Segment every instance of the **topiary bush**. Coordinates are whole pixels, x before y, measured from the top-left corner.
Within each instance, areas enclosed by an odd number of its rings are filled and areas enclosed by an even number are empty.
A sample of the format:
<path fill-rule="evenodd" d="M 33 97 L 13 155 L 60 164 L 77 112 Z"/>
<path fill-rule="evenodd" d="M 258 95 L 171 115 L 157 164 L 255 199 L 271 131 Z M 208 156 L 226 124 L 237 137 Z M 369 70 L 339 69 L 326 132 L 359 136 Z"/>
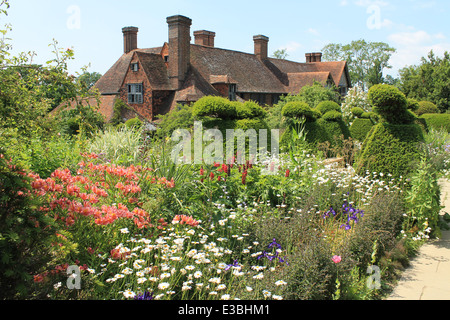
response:
<path fill-rule="evenodd" d="M 365 113 L 366 113 L 362 108 L 358 107 L 355 107 L 351 109 L 351 112 L 353 116 L 357 118 L 361 118 L 361 116 Z"/>
<path fill-rule="evenodd" d="M 224 119 L 236 119 L 237 115 L 236 105 L 227 99 L 222 97 L 214 96 L 205 96 L 200 99 L 193 105 L 193 109 L 192 113 L 194 117 L 211 117 Z"/>
<path fill-rule="evenodd" d="M 316 109 L 323 115 L 330 111 L 335 111 L 341 113 L 342 111 L 340 105 L 333 101 L 322 101 L 317 105 Z"/>
<path fill-rule="evenodd" d="M 349 129 L 352 138 L 361 142 L 363 142 L 374 125 L 373 121 L 371 119 L 367 119 L 357 118 L 359 119 L 355 119 Z"/>
<path fill-rule="evenodd" d="M 356 170 L 359 174 L 363 174 L 367 171 L 393 175 L 394 177 L 405 176 L 412 170 L 419 160 L 420 155 L 419 144 L 425 142 L 423 132 L 420 126 L 416 124 L 403 125 L 387 123 L 379 123 L 373 127 L 366 137 L 359 157 L 357 161 Z"/>
<path fill-rule="evenodd" d="M 418 110 L 420 106 L 419 102 L 418 101 L 414 99 L 408 98 L 407 101 L 407 109 L 412 111 L 414 112 Z"/>
<path fill-rule="evenodd" d="M 393 86 L 384 84 L 373 85 L 369 90 L 368 98 L 373 107 L 373 111 L 380 115 L 385 122 L 399 124 L 408 124 L 414 121 L 407 109 L 407 100 L 404 94 L 397 88 Z"/>
<path fill-rule="evenodd" d="M 438 108 L 434 103 L 427 101 L 423 101 L 419 102 L 419 108 L 414 112 L 419 116 L 420 116 L 424 114 L 436 114 L 440 113 Z"/>
<path fill-rule="evenodd" d="M 327 112 L 322 116 L 322 118 L 323 120 L 328 121 L 333 121 L 337 122 L 338 121 L 342 121 L 343 119 L 342 113 L 338 111 L 332 110 Z"/>
<path fill-rule="evenodd" d="M 285 117 L 295 119 L 300 119 L 304 117 L 305 118 L 307 122 L 312 122 L 316 120 L 317 118 L 317 114 L 311 109 L 307 103 L 298 101 L 294 101 L 290 102 L 287 102 L 283 108 L 282 111 L 282 115 Z"/>
<path fill-rule="evenodd" d="M 424 115 L 420 116 L 419 120 L 423 120 L 425 121 L 428 128 L 432 128 L 436 130 L 441 130 L 441 129 L 445 130 L 450 133 L 450 114 L 422 114 Z"/>

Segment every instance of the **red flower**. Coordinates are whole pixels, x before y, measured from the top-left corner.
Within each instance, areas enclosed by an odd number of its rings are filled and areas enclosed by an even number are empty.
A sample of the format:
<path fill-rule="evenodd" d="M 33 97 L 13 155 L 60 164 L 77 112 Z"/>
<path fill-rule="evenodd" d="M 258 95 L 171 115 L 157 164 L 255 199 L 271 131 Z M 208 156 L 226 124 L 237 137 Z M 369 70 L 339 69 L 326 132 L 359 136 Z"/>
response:
<path fill-rule="evenodd" d="M 288 168 L 286 171 L 285 177 L 289 177 L 290 173 L 290 171 Z"/>

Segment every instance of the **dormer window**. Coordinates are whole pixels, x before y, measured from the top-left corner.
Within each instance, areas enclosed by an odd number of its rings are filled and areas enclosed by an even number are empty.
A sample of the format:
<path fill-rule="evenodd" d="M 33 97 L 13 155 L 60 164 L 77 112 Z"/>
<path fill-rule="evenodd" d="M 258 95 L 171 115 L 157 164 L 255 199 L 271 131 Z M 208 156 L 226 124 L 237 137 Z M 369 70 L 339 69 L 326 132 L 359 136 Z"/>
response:
<path fill-rule="evenodd" d="M 139 69 L 139 64 L 137 63 L 132 63 L 131 65 L 131 69 L 133 72 L 137 72 Z"/>
<path fill-rule="evenodd" d="M 140 84 L 128 84 L 128 103 L 133 104 L 139 104 L 143 103 L 143 87 L 142 83 Z"/>

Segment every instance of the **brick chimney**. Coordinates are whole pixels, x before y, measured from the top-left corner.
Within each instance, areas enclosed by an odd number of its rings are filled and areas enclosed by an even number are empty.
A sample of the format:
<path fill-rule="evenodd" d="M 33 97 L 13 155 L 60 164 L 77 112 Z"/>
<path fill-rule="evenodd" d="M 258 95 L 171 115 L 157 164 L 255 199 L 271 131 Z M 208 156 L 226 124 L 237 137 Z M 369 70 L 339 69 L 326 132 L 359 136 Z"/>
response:
<path fill-rule="evenodd" d="M 210 31 L 202 30 L 198 30 L 200 31 L 194 31 L 195 43 L 195 44 L 204 46 L 213 47 L 214 47 L 215 33 Z"/>
<path fill-rule="evenodd" d="M 137 38 L 138 28 L 136 27 L 125 27 L 122 29 L 124 40 L 124 53 L 127 53 L 135 49 L 137 49 Z"/>
<path fill-rule="evenodd" d="M 268 58 L 268 46 L 269 38 L 263 35 L 257 35 L 253 37 L 254 43 L 254 53 L 259 59 L 263 60 Z"/>
<path fill-rule="evenodd" d="M 169 28 L 169 54 L 168 61 L 169 77 L 174 90 L 180 89 L 182 85 L 189 67 L 190 61 L 190 27 L 192 23 L 192 20 L 186 17 L 179 15 L 167 17 L 167 21 Z"/>
<path fill-rule="evenodd" d="M 320 62 L 322 61 L 322 53 L 306 53 L 306 61 L 307 63 Z"/>

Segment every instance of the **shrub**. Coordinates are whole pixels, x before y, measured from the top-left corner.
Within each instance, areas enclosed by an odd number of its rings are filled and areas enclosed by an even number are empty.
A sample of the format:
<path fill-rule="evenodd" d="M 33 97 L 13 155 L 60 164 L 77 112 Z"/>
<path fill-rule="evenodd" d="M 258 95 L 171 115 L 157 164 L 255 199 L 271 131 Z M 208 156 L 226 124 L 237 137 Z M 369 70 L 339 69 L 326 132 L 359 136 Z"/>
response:
<path fill-rule="evenodd" d="M 251 100 L 249 101 L 245 101 L 243 104 L 243 106 L 251 111 L 250 115 L 251 116 L 246 118 L 262 118 L 266 117 L 267 113 L 259 104 Z"/>
<path fill-rule="evenodd" d="M 391 85 L 379 84 L 371 87 L 368 94 L 369 101 L 373 106 L 373 110 L 381 116 L 386 122 L 398 124 L 408 124 L 414 121 L 407 109 L 407 101 L 405 95 L 397 88 Z"/>
<path fill-rule="evenodd" d="M 414 99 L 408 98 L 407 101 L 407 109 L 413 111 L 413 112 L 417 111 L 420 107 L 420 105 L 418 101 Z"/>
<path fill-rule="evenodd" d="M 432 128 L 436 130 L 438 130 L 442 129 L 450 133 L 450 114 L 424 114 L 418 119 L 423 119 L 426 121 L 426 125 L 430 128 Z"/>
<path fill-rule="evenodd" d="M 361 142 L 363 142 L 370 131 L 374 125 L 374 123 L 369 119 L 355 119 L 349 129 L 352 138 Z"/>
<path fill-rule="evenodd" d="M 32 275 L 38 273 L 51 258 L 51 242 L 54 241 L 55 229 L 52 220 L 36 209 L 41 205 L 39 201 L 30 196 L 30 185 L 31 179 L 19 168 L 7 161 L 5 156 L 0 149 L 0 277 L 0 299 L 7 299 L 30 298 L 33 281 Z"/>
<path fill-rule="evenodd" d="M 235 119 L 237 116 L 237 112 L 235 104 L 231 102 L 227 99 L 222 97 L 214 96 L 205 96 L 198 100 L 193 106 L 193 117 L 212 117 L 224 119 Z"/>
<path fill-rule="evenodd" d="M 352 113 L 354 117 L 358 118 L 362 118 L 360 117 L 365 113 L 366 113 L 362 108 L 358 107 L 355 107 L 351 109 L 351 113 Z"/>
<path fill-rule="evenodd" d="M 306 102 L 301 102 L 297 101 L 295 102 L 294 101 L 286 103 L 282 110 L 282 115 L 286 117 L 295 119 L 306 118 L 306 121 L 309 122 L 315 121 L 317 119 L 316 115 Z"/>
<path fill-rule="evenodd" d="M 342 113 L 338 111 L 333 110 L 325 113 L 322 117 L 323 120 L 328 121 L 341 121 L 343 118 Z"/>
<path fill-rule="evenodd" d="M 439 113 L 439 109 L 438 108 L 434 103 L 427 101 L 422 101 L 420 102 L 419 103 L 419 108 L 414 112 L 419 116 L 420 116 L 424 114 L 434 114 Z"/>
<path fill-rule="evenodd" d="M 160 137 L 170 137 L 175 129 L 187 129 L 192 127 L 194 123 L 193 112 L 193 108 L 188 105 L 177 105 L 177 107 L 168 113 L 164 115 L 159 115 L 160 123 L 158 124 L 157 133 Z"/>
<path fill-rule="evenodd" d="M 367 136 L 362 148 L 360 156 L 358 160 L 357 168 L 357 172 L 362 174 L 366 171 L 387 174 L 391 174 L 395 177 L 404 176 L 408 174 L 412 169 L 420 154 L 418 146 L 422 142 L 424 142 L 423 130 L 417 124 L 407 125 L 402 125 L 385 123 L 381 123 L 374 126 Z"/>
<path fill-rule="evenodd" d="M 137 116 L 136 118 L 134 118 L 130 119 L 125 122 L 125 126 L 129 128 L 134 128 L 138 129 L 141 128 L 143 123 L 142 122 Z"/>
<path fill-rule="evenodd" d="M 336 102 L 332 101 L 322 101 L 317 105 L 316 109 L 323 115 L 330 111 L 333 111 L 342 112 L 341 107 Z"/>

